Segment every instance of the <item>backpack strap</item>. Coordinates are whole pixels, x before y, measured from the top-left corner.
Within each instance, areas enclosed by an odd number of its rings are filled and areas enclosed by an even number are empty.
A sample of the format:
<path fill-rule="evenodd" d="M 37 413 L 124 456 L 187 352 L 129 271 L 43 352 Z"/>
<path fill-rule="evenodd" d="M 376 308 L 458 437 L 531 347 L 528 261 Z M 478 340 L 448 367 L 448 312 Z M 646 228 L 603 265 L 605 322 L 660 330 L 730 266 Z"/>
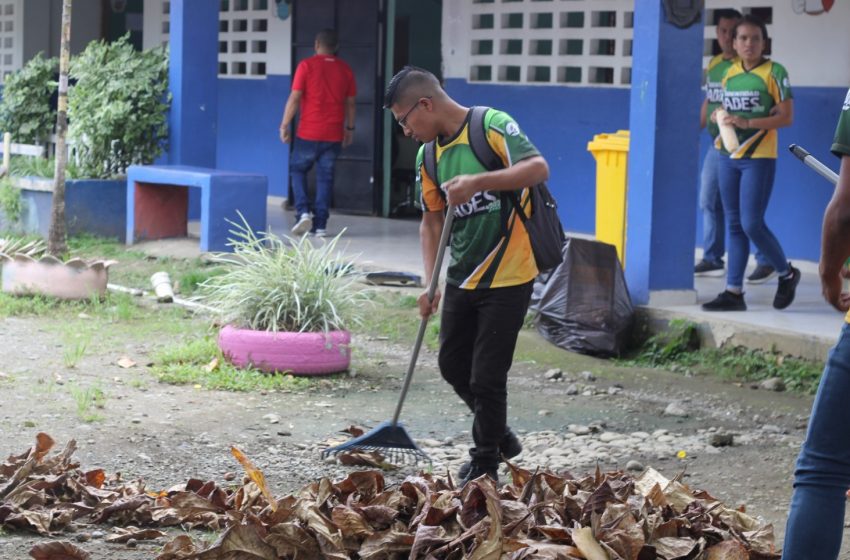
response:
<path fill-rule="evenodd" d="M 435 145 L 436 140 L 432 140 L 424 145 L 423 162 L 425 171 L 429 177 L 435 184 L 439 191 L 440 183 L 437 174 L 436 150 Z"/>
<path fill-rule="evenodd" d="M 468 129 L 470 146 L 474 154 L 479 161 L 487 170 L 491 171 L 504 168 L 502 161 L 498 154 L 492 148 L 487 139 L 487 129 L 485 126 L 485 117 L 490 108 L 479 106 L 472 107 L 472 112 Z"/>

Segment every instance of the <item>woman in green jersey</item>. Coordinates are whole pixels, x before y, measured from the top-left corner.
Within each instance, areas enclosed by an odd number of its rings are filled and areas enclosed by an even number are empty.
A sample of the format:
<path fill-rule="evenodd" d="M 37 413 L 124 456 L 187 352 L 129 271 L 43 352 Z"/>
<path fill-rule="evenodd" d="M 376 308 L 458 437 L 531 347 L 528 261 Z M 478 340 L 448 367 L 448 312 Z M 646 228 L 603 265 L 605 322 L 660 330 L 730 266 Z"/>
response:
<path fill-rule="evenodd" d="M 772 189 L 776 165 L 778 128 L 789 126 L 793 120 L 793 102 L 787 72 L 783 66 L 763 56 L 768 38 L 765 24 L 758 18 L 747 14 L 735 27 L 733 46 L 739 57 L 723 77 L 723 108 L 726 112 L 718 124 L 734 126 L 738 147 L 727 148 L 718 136 L 716 143 L 721 153 L 718 166 L 721 199 L 727 218 L 729 240 L 726 290 L 702 306 L 705 311 L 746 311 L 743 293 L 743 282 L 751 241 L 780 276 L 773 304 L 775 309 L 784 309 L 792 303 L 801 273 L 789 263 L 780 244 L 765 222 L 764 217 Z M 717 120 L 717 111 L 711 118 Z"/>

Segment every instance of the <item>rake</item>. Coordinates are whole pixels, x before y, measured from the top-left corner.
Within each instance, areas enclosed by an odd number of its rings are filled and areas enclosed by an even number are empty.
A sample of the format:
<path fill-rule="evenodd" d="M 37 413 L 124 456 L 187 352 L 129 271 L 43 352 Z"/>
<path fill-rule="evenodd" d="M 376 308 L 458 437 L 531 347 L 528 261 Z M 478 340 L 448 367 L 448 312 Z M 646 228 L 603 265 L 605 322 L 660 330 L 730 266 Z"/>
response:
<path fill-rule="evenodd" d="M 431 463 L 430 457 L 418 447 L 399 419 L 401 412 L 411 381 L 427 325 L 427 319 L 422 317 L 407 371 L 392 420 L 380 424 L 371 430 L 357 437 L 339 445 L 325 449 L 322 453 L 322 458 L 342 452 L 363 451 L 378 451 L 391 463 L 398 464 L 409 462 L 416 463 L 421 460 Z M 449 205 L 442 230 L 427 294 L 429 301 L 433 301 L 436 291 L 443 259 L 454 216 L 454 206 Z"/>
<path fill-rule="evenodd" d="M 791 144 L 788 149 L 800 160 L 834 185 L 836 185 L 838 181 L 838 176 L 835 172 L 825 165 L 803 148 L 795 144 Z"/>

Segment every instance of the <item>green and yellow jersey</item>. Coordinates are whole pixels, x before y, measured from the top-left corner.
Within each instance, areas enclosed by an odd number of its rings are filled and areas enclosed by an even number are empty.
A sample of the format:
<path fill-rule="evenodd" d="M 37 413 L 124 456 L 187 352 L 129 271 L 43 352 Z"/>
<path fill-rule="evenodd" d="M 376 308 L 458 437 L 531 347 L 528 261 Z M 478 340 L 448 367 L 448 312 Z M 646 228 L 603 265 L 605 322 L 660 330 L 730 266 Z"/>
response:
<path fill-rule="evenodd" d="M 706 95 L 707 102 L 706 118 L 707 130 L 712 138 L 717 138 L 719 134 L 719 129 L 717 123 L 711 121 L 710 116 L 716 108 L 722 106 L 723 94 L 723 86 L 722 81 L 727 71 L 737 59 L 736 57 L 731 59 L 725 59 L 722 53 L 713 57 L 709 62 L 704 75 L 704 88 Z"/>
<path fill-rule="evenodd" d="M 450 258 L 446 282 L 451 285 L 465 289 L 479 289 L 515 286 L 529 282 L 538 274 L 527 231 L 512 205 L 505 225 L 502 215 L 502 197 L 498 191 L 483 191 L 477 193 L 468 203 L 456 207 L 451 238 Z M 489 144 L 507 167 L 520 160 L 539 155 L 537 150 L 510 116 L 503 112 L 490 109 L 484 119 Z M 470 148 L 468 132 L 471 110 L 463 127 L 451 138 L 437 140 L 436 145 L 437 172 L 440 186 L 457 175 L 482 173 L 487 171 Z M 421 195 L 421 203 L 424 211 L 440 211 L 446 208 L 445 193 L 439 191 L 436 183 L 428 175 L 424 166 L 424 145 L 419 151 L 416 163 L 416 185 Z M 530 189 L 524 188 L 520 196 L 523 206 L 527 203 Z"/>
<path fill-rule="evenodd" d="M 781 65 L 768 59 L 749 71 L 743 69 L 743 63 L 737 59 L 728 70 L 722 81 L 723 87 L 723 107 L 729 114 L 747 119 L 754 119 L 768 117 L 772 108 L 784 100 L 792 98 L 790 83 L 786 69 Z M 736 129 L 740 147 L 733 153 L 727 152 L 717 136 L 715 146 L 733 159 L 777 158 L 778 133 L 776 129 L 767 130 L 753 129 Z"/>
<path fill-rule="evenodd" d="M 833 154 L 840 158 L 846 156 L 850 156 L 850 90 L 849 90 L 844 101 L 837 125 L 831 150 Z"/>

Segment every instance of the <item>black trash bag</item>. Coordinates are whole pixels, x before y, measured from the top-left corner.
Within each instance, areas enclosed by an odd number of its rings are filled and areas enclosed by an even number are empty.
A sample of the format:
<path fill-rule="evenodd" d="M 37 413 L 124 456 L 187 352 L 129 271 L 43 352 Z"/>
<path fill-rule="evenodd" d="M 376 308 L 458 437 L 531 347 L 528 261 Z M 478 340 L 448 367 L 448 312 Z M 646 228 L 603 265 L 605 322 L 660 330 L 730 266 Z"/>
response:
<path fill-rule="evenodd" d="M 535 282 L 532 306 L 538 313 L 535 322 L 542 336 L 559 347 L 580 353 L 603 357 L 618 356 L 626 343 L 634 318 L 634 309 L 626 285 L 622 269 L 614 246 L 596 241 L 574 238 L 568 238 L 564 246 L 564 262 L 546 277 L 541 277 Z"/>

